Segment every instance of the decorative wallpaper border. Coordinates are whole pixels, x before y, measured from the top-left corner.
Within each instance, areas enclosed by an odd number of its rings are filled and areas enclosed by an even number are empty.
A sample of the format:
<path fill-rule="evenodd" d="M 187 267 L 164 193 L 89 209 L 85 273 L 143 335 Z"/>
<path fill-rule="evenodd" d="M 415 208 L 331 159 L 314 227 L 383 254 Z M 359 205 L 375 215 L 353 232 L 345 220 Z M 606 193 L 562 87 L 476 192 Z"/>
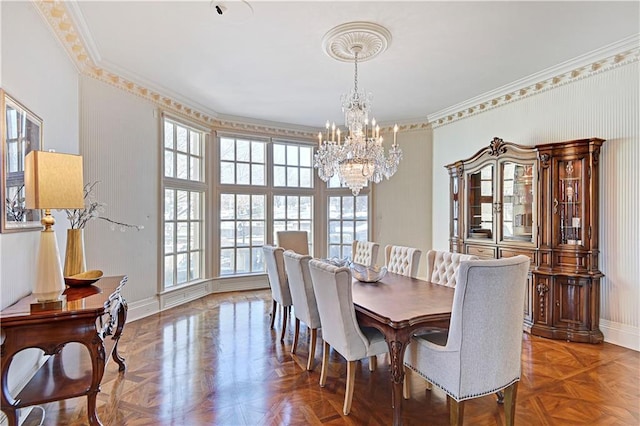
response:
<path fill-rule="evenodd" d="M 287 128 L 283 126 L 259 124 L 216 117 L 202 112 L 190 106 L 120 76 L 96 65 L 93 61 L 71 19 L 66 5 L 61 0 L 36 0 L 37 7 L 71 58 L 79 72 L 143 98 L 179 116 L 218 130 L 240 131 L 266 133 L 274 136 L 299 138 L 315 140 L 317 132 Z M 399 131 L 403 132 L 421 130 L 443 126 L 454 122 L 566 84 L 640 60 L 640 44 L 636 35 L 627 43 L 630 47 L 620 53 L 615 53 L 608 56 L 602 51 L 603 60 L 595 55 L 587 65 L 576 66 L 568 71 L 559 71 L 551 76 L 532 76 L 533 83 L 520 81 L 456 105 L 426 117 L 427 121 L 399 124 Z M 382 133 L 393 132 L 392 126 L 381 128 Z"/>

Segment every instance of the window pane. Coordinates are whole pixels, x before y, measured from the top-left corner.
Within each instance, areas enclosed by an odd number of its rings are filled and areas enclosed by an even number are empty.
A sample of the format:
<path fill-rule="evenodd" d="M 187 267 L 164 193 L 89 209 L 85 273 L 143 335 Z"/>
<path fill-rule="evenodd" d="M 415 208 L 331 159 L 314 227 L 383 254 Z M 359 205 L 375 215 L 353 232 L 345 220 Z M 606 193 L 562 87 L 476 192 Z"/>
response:
<path fill-rule="evenodd" d="M 182 252 L 187 251 L 188 247 L 188 240 L 187 242 L 188 234 L 188 228 L 187 223 L 183 222 L 177 223 L 177 237 L 176 252 Z"/>
<path fill-rule="evenodd" d="M 329 257 L 331 258 L 336 257 L 341 258 L 340 247 L 341 246 L 335 245 L 330 245 L 329 250 Z"/>
<path fill-rule="evenodd" d="M 350 219 L 354 218 L 354 198 L 352 197 L 343 197 L 342 202 L 342 218 L 345 219 Z"/>
<path fill-rule="evenodd" d="M 172 151 L 165 150 L 164 163 L 165 172 L 165 176 L 170 177 L 175 177 L 174 172 L 175 174 L 174 167 L 174 156 Z"/>
<path fill-rule="evenodd" d="M 192 252 L 190 255 L 190 269 L 189 280 L 193 280 L 201 278 L 201 274 L 200 269 L 201 269 L 200 260 L 200 252 Z"/>
<path fill-rule="evenodd" d="M 187 276 L 188 258 L 186 253 L 176 255 L 177 269 L 177 284 L 185 283 L 187 280 Z"/>
<path fill-rule="evenodd" d="M 284 145 L 277 144 L 273 144 L 273 158 L 274 164 L 278 164 L 282 165 L 286 164 L 285 147 Z"/>
<path fill-rule="evenodd" d="M 223 221 L 220 225 L 220 243 L 221 247 L 233 247 L 235 240 L 235 221 Z"/>
<path fill-rule="evenodd" d="M 237 252 L 236 273 L 247 273 L 251 272 L 251 252 L 249 248 L 237 248 Z"/>
<path fill-rule="evenodd" d="M 172 286 L 174 281 L 174 256 L 170 255 L 164 257 L 164 284 L 165 288 Z"/>
<path fill-rule="evenodd" d="M 199 155 L 200 153 L 200 133 L 192 131 L 190 131 L 190 153 L 193 155 Z"/>
<path fill-rule="evenodd" d="M 259 142 L 253 141 L 251 144 L 252 155 L 251 160 L 254 163 L 265 163 L 265 145 L 263 142 Z"/>
<path fill-rule="evenodd" d="M 290 219 L 297 219 L 298 217 L 298 197 L 294 196 L 288 196 L 287 199 L 287 218 Z"/>
<path fill-rule="evenodd" d="M 355 238 L 360 241 L 367 241 L 368 239 L 368 223 L 365 221 L 359 221 L 357 222 L 356 223 L 356 234 Z"/>
<path fill-rule="evenodd" d="M 311 219 L 312 210 L 312 206 L 311 197 L 300 197 L 300 218 L 303 219 Z"/>
<path fill-rule="evenodd" d="M 190 219 L 195 220 L 201 219 L 200 218 L 200 193 L 196 192 L 191 192 L 190 215 Z"/>
<path fill-rule="evenodd" d="M 166 148 L 173 149 L 174 147 L 173 143 L 174 139 L 174 136 L 173 131 L 174 127 L 173 123 L 166 121 L 165 120 L 164 127 L 164 145 Z"/>
<path fill-rule="evenodd" d="M 250 219 L 250 211 L 251 205 L 250 201 L 250 197 L 251 196 L 247 195 L 240 194 L 236 196 L 236 207 L 237 205 L 236 218 L 239 219 Z"/>
<path fill-rule="evenodd" d="M 311 167 L 312 149 L 309 147 L 300 147 L 299 154 L 300 152 L 300 166 L 307 167 Z"/>
<path fill-rule="evenodd" d="M 174 191 L 170 189 L 165 189 L 165 193 L 164 202 L 165 209 L 164 220 L 173 220 L 175 216 L 174 192 Z"/>
<path fill-rule="evenodd" d="M 366 219 L 368 216 L 368 197 L 366 196 L 360 196 L 356 197 L 356 218 L 359 219 Z"/>
<path fill-rule="evenodd" d="M 274 243 L 278 242 L 277 241 L 277 232 L 286 230 L 286 222 L 281 220 L 277 221 L 275 221 L 273 222 L 274 234 Z"/>
<path fill-rule="evenodd" d="M 239 163 L 237 163 L 237 179 L 236 183 L 242 185 L 249 185 L 250 183 L 250 168 L 249 164 Z"/>
<path fill-rule="evenodd" d="M 200 181 L 200 159 L 197 157 L 190 157 L 190 171 L 189 178 L 192 180 L 196 181 Z"/>
<path fill-rule="evenodd" d="M 184 220 L 188 219 L 189 206 L 188 203 L 188 195 L 187 191 L 177 191 L 177 218 Z"/>
<path fill-rule="evenodd" d="M 236 142 L 236 161 L 249 162 L 251 161 L 250 154 L 251 145 L 250 141 L 238 139 Z"/>
<path fill-rule="evenodd" d="M 231 184 L 235 183 L 235 164 L 227 162 L 221 162 L 220 169 L 220 183 L 225 184 Z"/>
<path fill-rule="evenodd" d="M 287 165 L 291 166 L 295 166 L 299 165 L 298 152 L 298 147 L 294 145 L 288 145 L 287 148 Z"/>
<path fill-rule="evenodd" d="M 164 242 L 164 250 L 165 254 L 170 254 L 175 252 L 174 239 L 174 223 L 167 222 L 169 223 L 165 223 Z"/>
<path fill-rule="evenodd" d="M 275 219 L 285 219 L 286 217 L 286 197 L 284 196 L 274 196 L 274 204 L 273 215 Z"/>
<path fill-rule="evenodd" d="M 233 139 L 225 138 L 220 138 L 220 156 L 221 160 L 234 161 L 235 159 L 235 143 Z"/>
<path fill-rule="evenodd" d="M 353 240 L 354 234 L 354 223 L 349 221 L 346 221 L 342 223 L 342 243 L 345 244 L 351 244 Z"/>
<path fill-rule="evenodd" d="M 222 249 L 220 259 L 220 266 L 221 274 L 223 275 L 227 274 L 231 274 L 235 272 L 234 257 L 234 249 Z"/>
<path fill-rule="evenodd" d="M 176 131 L 177 136 L 176 143 L 176 148 L 178 151 L 187 152 L 187 130 L 184 126 L 177 125 L 176 127 L 177 133 Z"/>
<path fill-rule="evenodd" d="M 250 222 L 246 221 L 237 223 L 236 238 L 236 246 L 246 246 L 250 244 Z"/>
<path fill-rule="evenodd" d="M 299 230 L 299 222 L 297 221 L 287 221 L 287 230 Z"/>
<path fill-rule="evenodd" d="M 261 272 L 265 270 L 263 260 L 263 252 L 261 248 L 253 248 L 252 251 L 252 272 Z"/>
<path fill-rule="evenodd" d="M 299 174 L 300 172 L 300 182 L 299 186 L 305 188 L 311 188 L 312 186 L 312 173 L 311 169 L 300 169 Z"/>
<path fill-rule="evenodd" d="M 341 241 L 341 223 L 338 221 L 330 221 L 329 224 L 329 242 L 332 243 L 339 244 Z"/>
<path fill-rule="evenodd" d="M 264 238 L 265 232 L 264 221 L 253 221 L 251 225 L 251 244 L 255 246 L 261 246 L 265 244 L 265 240 Z"/>
<path fill-rule="evenodd" d="M 189 225 L 191 225 L 190 234 L 190 250 L 198 250 L 201 248 L 200 241 L 200 223 L 196 222 L 193 222 Z"/>
<path fill-rule="evenodd" d="M 178 153 L 180 154 L 177 154 L 176 177 L 182 179 L 187 179 L 188 177 L 188 159 L 187 155 Z"/>
<path fill-rule="evenodd" d="M 252 195 L 252 219 L 265 219 L 265 197 L 260 195 Z"/>
<path fill-rule="evenodd" d="M 274 166 L 274 186 L 281 187 L 286 186 L 286 168 L 283 166 Z"/>
<path fill-rule="evenodd" d="M 252 185 L 265 185 L 265 166 L 260 164 L 253 164 L 251 165 L 252 171 Z"/>
<path fill-rule="evenodd" d="M 233 219 L 235 216 L 235 196 L 232 194 L 221 194 L 220 211 L 220 219 Z"/>
<path fill-rule="evenodd" d="M 287 186 L 292 187 L 297 187 L 299 186 L 298 175 L 298 169 L 296 168 L 291 167 L 287 167 Z"/>

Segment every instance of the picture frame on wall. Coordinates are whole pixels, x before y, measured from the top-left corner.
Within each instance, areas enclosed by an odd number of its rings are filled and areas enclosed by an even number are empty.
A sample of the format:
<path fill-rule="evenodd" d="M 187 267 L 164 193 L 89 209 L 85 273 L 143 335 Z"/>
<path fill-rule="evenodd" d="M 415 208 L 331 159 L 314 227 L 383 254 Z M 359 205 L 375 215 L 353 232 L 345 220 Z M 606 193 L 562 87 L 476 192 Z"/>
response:
<path fill-rule="evenodd" d="M 26 155 L 31 151 L 42 150 L 43 120 L 10 95 L 0 88 L 0 108 L 2 112 L 2 120 L 0 154 L 2 159 L 0 195 L 3 201 L 3 211 L 0 217 L 0 232 L 5 233 L 41 229 L 40 216 L 40 210 L 25 209 L 25 202 L 24 167 Z"/>

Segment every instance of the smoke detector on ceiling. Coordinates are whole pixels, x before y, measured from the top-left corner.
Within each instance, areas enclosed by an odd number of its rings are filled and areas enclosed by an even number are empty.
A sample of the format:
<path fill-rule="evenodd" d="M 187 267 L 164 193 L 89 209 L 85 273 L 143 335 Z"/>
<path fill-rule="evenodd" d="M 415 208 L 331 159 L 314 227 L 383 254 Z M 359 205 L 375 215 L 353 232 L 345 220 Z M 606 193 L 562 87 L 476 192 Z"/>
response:
<path fill-rule="evenodd" d="M 247 21 L 253 14 L 253 8 L 246 0 L 234 0 L 220 1 L 214 0 L 210 3 L 210 7 L 215 17 L 217 22 L 232 23 L 239 23 Z"/>

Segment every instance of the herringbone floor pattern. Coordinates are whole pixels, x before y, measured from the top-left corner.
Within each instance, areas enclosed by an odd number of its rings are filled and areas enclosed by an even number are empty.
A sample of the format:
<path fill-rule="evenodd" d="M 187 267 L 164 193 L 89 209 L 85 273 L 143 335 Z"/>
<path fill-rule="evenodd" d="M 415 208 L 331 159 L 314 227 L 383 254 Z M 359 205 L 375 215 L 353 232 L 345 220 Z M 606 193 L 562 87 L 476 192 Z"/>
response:
<path fill-rule="evenodd" d="M 109 361 L 98 399 L 98 414 L 105 425 L 234 425 L 390 425 L 392 419 L 389 372 L 386 359 L 379 356 L 377 372 L 369 373 L 367 360 L 363 360 L 357 373 L 352 410 L 349 416 L 341 415 L 345 386 L 346 364 L 338 354 L 331 352 L 332 367 L 325 389 L 318 386 L 322 342 L 318 339 L 315 371 L 305 372 L 308 332 L 303 326 L 297 355 L 290 355 L 292 332 L 288 332 L 284 344 L 279 343 L 279 328 L 269 330 L 270 291 L 253 291 L 212 295 L 127 325 L 120 343 L 120 352 L 126 359 L 128 368 L 124 375 L 118 375 L 116 363 Z M 609 344 L 589 345 L 542 339 L 525 334 L 523 344 L 523 370 L 517 398 L 516 423 L 522 425 L 640 425 L 640 353 Z M 446 398 L 441 390 L 426 391 L 423 380 L 416 377 L 412 380 L 412 398 L 403 402 L 404 425 L 445 425 L 448 421 Z M 77 398 L 46 405 L 45 425 L 82 425 L 87 423 L 85 398 Z M 504 425 L 503 410 L 492 395 L 467 402 L 465 409 L 465 425 Z M 25 422 L 27 426 L 37 425 L 40 420 L 39 410 L 34 410 Z"/>

